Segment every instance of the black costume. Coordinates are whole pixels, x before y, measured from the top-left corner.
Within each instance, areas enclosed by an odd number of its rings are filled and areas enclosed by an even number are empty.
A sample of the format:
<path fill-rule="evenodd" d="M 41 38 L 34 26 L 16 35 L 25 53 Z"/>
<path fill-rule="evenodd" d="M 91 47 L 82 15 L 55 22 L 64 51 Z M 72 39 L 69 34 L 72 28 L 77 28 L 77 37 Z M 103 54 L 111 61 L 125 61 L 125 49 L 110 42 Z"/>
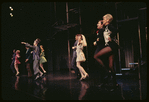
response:
<path fill-rule="evenodd" d="M 109 46 L 112 50 L 112 52 L 116 53 L 118 49 L 118 44 L 116 43 L 118 43 L 116 38 L 117 30 L 116 28 L 115 28 L 110 24 L 107 25 L 103 28 L 105 29 L 103 33 L 108 33 L 109 32 L 110 33 L 110 37 L 112 41 L 109 41 L 107 45 L 106 43 L 105 46 Z M 104 37 L 104 34 L 103 35 Z"/>
<path fill-rule="evenodd" d="M 97 38 L 99 38 L 99 41 L 96 40 L 97 48 L 94 54 L 94 55 L 98 53 L 99 51 L 105 47 L 105 41 L 103 36 L 104 28 L 97 30 L 96 34 L 97 32 Z"/>

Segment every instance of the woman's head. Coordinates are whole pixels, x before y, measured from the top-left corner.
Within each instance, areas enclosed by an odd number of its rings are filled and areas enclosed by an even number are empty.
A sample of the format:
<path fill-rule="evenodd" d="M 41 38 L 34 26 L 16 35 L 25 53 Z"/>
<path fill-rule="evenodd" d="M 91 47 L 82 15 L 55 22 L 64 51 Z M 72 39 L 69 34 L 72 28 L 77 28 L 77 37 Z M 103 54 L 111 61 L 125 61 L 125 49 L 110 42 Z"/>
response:
<path fill-rule="evenodd" d="M 16 54 L 19 54 L 20 52 L 20 50 L 18 50 L 17 49 Z"/>
<path fill-rule="evenodd" d="M 82 34 L 78 34 L 76 35 L 78 40 L 82 40 Z"/>
<path fill-rule="evenodd" d="M 14 49 L 13 52 L 14 53 L 17 51 Z"/>
<path fill-rule="evenodd" d="M 108 24 L 113 20 L 113 16 L 111 14 L 107 14 L 103 16 L 103 23 L 104 25 Z"/>
<path fill-rule="evenodd" d="M 101 29 L 103 26 L 103 20 L 99 20 L 97 24 L 97 29 Z"/>
<path fill-rule="evenodd" d="M 42 41 L 38 38 L 36 39 L 37 43 L 40 43 Z"/>

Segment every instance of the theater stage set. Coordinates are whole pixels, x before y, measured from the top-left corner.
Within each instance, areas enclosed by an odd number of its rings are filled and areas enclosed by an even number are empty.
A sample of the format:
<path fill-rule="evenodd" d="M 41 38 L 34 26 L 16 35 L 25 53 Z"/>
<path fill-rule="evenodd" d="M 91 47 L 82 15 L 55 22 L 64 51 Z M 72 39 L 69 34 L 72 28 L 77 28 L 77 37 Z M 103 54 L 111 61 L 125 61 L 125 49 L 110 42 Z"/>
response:
<path fill-rule="evenodd" d="M 1 86 L 1 94 L 3 100 L 146 100 L 147 98 L 147 51 L 147 8 L 145 3 L 141 2 L 85 2 L 79 1 L 81 2 L 6 2 L 2 4 L 1 15 Z M 103 16 L 109 12 L 113 17 L 112 25 L 116 27 L 119 31 L 117 34 L 118 43 L 120 47 L 114 61 L 114 67 L 116 71 L 116 79 L 119 86 L 115 89 L 111 91 L 112 82 L 109 78 L 107 86 L 99 87 L 101 83 L 101 79 L 100 75 L 102 71 L 98 64 L 94 58 L 94 53 L 97 47 L 92 44 L 96 38 L 96 29 L 98 20 L 101 20 Z M 25 54 L 26 50 L 24 45 L 21 44 L 22 41 L 32 44 L 36 38 L 41 38 L 41 45 L 43 45 L 45 52 L 45 57 L 47 60 L 47 62 L 43 64 L 45 69 L 48 72 L 40 78 L 35 81 L 33 77 L 29 78 L 27 74 L 27 70 L 25 67 Z M 82 65 L 89 75 L 87 79 L 80 81 L 77 77 L 73 70 L 71 65 L 72 55 L 72 47 L 75 41 L 75 34 L 84 34 L 86 38 L 88 46 L 83 49 L 86 59 L 87 59 Z M 14 49 L 20 50 L 20 57 L 19 59 L 21 63 L 19 66 L 19 70 L 20 72 L 19 76 L 15 76 L 12 72 L 10 68 L 13 48 Z"/>

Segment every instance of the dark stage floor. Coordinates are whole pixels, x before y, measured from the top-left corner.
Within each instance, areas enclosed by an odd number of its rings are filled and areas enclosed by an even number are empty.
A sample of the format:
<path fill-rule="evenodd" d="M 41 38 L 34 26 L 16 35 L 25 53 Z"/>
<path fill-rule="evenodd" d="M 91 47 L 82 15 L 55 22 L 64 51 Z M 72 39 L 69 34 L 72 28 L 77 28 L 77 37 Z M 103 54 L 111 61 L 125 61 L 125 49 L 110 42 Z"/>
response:
<path fill-rule="evenodd" d="M 109 87 L 107 86 L 108 87 L 99 88 L 98 86 L 100 83 L 100 79 L 98 71 L 88 71 L 88 72 L 90 76 L 89 78 L 83 81 L 79 81 L 76 77 L 75 74 L 63 71 L 61 72 L 50 72 L 42 78 L 35 81 L 31 78 L 28 78 L 27 75 L 13 76 L 7 78 L 7 81 L 5 81 L 5 85 L 3 85 L 2 92 L 2 98 L 5 100 L 135 100 L 146 99 L 147 89 L 147 82 L 146 78 L 141 79 L 140 82 L 141 88 L 139 88 L 139 84 L 138 75 L 127 71 L 127 75 L 117 76 L 117 81 L 120 86 L 115 90 L 112 93 L 110 90 L 111 85 L 109 83 Z"/>

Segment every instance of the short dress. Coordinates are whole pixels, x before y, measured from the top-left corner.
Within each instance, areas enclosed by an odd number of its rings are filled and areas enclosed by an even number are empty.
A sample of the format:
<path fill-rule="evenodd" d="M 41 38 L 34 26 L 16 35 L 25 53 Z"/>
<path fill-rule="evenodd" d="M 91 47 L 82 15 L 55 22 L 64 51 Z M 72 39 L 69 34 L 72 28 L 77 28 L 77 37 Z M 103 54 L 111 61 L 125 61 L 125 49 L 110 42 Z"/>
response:
<path fill-rule="evenodd" d="M 78 42 L 76 49 L 77 56 L 76 61 L 76 62 L 81 61 L 81 62 L 85 62 L 86 60 L 85 56 L 83 52 L 83 47 L 84 47 L 82 43 L 79 44 Z"/>
<path fill-rule="evenodd" d="M 16 65 L 21 64 L 21 63 L 18 58 L 20 57 L 19 54 L 16 54 L 15 59 L 14 65 Z"/>
<path fill-rule="evenodd" d="M 43 56 L 45 56 L 44 52 L 41 52 L 40 57 L 40 63 L 44 63 L 47 62 L 46 58 Z"/>

